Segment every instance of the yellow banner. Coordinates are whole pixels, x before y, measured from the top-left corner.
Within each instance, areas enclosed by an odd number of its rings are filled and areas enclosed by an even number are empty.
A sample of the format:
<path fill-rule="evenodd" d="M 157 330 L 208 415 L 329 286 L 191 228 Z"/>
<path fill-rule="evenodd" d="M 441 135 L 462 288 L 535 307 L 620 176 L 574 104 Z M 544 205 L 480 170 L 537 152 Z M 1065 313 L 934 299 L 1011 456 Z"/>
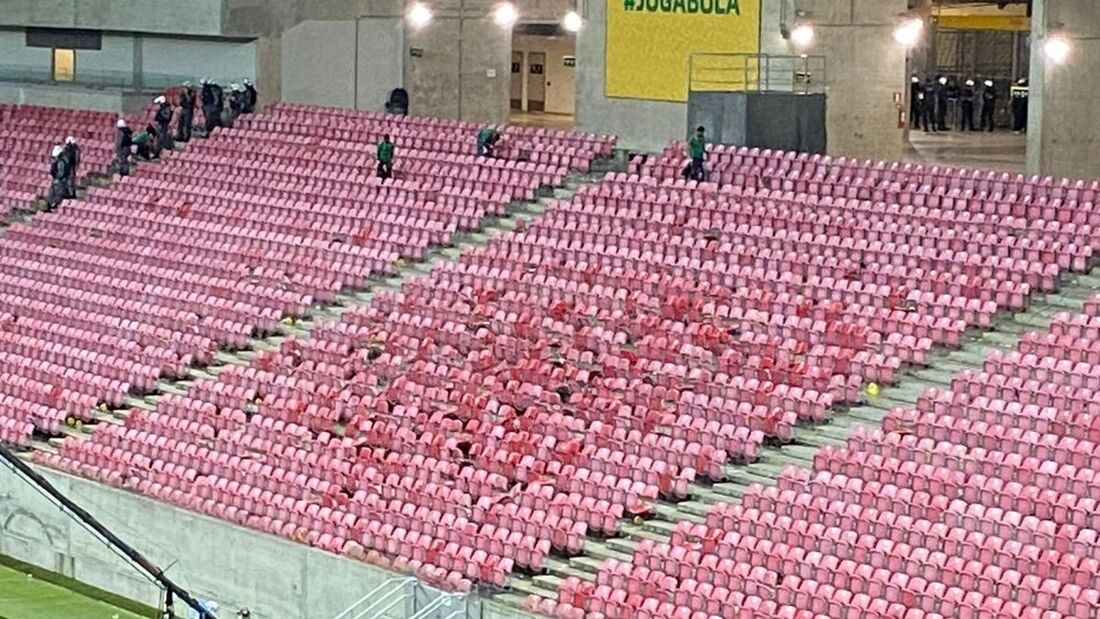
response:
<path fill-rule="evenodd" d="M 689 59 L 692 53 L 732 53 L 759 54 L 760 0 L 608 0 L 605 94 L 610 97 L 616 97 L 676 101 L 686 101 L 689 77 Z"/>
<path fill-rule="evenodd" d="M 937 18 L 938 27 L 945 29 L 980 30 L 1008 31 L 1021 32 L 1030 31 L 1030 18 L 1023 16 L 960 15 L 959 15 L 942 15 Z"/>

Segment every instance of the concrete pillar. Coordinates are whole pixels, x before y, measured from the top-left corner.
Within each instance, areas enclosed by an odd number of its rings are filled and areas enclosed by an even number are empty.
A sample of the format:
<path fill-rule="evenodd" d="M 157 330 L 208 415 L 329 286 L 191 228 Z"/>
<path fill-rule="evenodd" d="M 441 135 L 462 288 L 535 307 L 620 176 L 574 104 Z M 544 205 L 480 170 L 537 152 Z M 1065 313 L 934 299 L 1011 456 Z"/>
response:
<path fill-rule="evenodd" d="M 1092 179 L 1100 177 L 1100 127 L 1095 118 L 1095 110 L 1100 97 L 1100 2 L 1078 0 L 1035 0 L 1032 22 L 1032 32 L 1027 160 L 1027 173 L 1063 177 Z M 1072 50 L 1066 63 L 1060 66 L 1050 64 L 1045 57 L 1044 46 L 1050 32 L 1059 32 L 1071 41 Z"/>
<path fill-rule="evenodd" d="M 505 123 L 509 117 L 511 31 L 495 24 L 489 16 L 492 4 L 483 0 L 452 1 L 445 5 L 434 5 L 435 16 L 431 24 L 419 30 L 407 28 L 405 38 L 404 82 L 410 96 L 410 106 L 412 114 L 437 116 L 482 122 Z"/>
<path fill-rule="evenodd" d="M 280 37 L 262 37 L 257 40 L 256 51 L 256 60 L 255 81 L 259 94 L 259 104 L 261 108 L 271 102 L 282 100 L 282 41 Z"/>
<path fill-rule="evenodd" d="M 809 12 L 817 30 L 816 44 L 807 53 L 826 56 L 828 109 L 827 114 L 828 149 L 829 154 L 865 158 L 895 160 L 903 157 L 905 144 L 905 129 L 898 126 L 898 109 L 895 94 L 900 95 L 903 110 L 908 93 L 908 82 L 906 74 L 906 52 L 893 39 L 893 32 L 901 15 L 908 9 L 907 0 L 799 0 L 799 8 Z"/>

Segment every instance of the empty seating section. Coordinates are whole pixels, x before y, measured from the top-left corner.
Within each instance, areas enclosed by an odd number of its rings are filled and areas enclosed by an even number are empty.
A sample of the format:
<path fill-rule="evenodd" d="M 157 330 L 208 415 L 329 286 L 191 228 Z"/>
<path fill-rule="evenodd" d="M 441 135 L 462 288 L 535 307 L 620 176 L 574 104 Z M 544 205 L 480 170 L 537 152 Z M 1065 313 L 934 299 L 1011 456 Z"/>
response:
<path fill-rule="evenodd" d="M 245 347 L 254 336 L 274 330 L 285 317 L 302 315 L 315 302 L 332 302 L 344 287 L 361 287 L 373 276 L 392 274 L 399 261 L 423 258 L 429 245 L 449 243 L 456 230 L 474 228 L 487 211 L 500 212 L 511 197 L 532 193 L 543 180 L 560 180 L 561 175 L 494 175 L 495 194 L 467 192 L 466 187 L 405 180 L 381 182 L 367 169 L 312 157 L 313 150 L 290 137 L 278 150 L 288 165 L 274 166 L 260 148 L 244 148 L 233 157 L 216 158 L 220 149 L 236 149 L 249 131 L 226 131 L 159 165 L 146 165 L 109 188 L 89 188 L 83 200 L 67 202 L 61 209 L 9 227 L 0 246 L 0 427 L 3 441 L 27 446 L 34 430 L 54 435 L 67 420 L 93 421 L 99 406 L 121 407 L 128 393 L 151 392 L 160 380 L 182 376 L 191 364 L 209 364 L 220 347 Z M 472 179 L 489 165 L 463 161 L 461 173 Z M 453 154 L 439 154 L 441 165 L 457 159 Z"/>
<path fill-rule="evenodd" d="M 788 441 L 797 422 L 826 420 L 831 406 L 856 401 L 867 382 L 891 383 L 903 363 L 922 364 L 933 345 L 959 346 L 967 328 L 990 326 L 997 311 L 1025 309 L 1032 291 L 1054 291 L 1062 271 L 1087 269 L 1100 245 L 1094 186 L 744 149 L 712 150 L 710 184 L 679 181 L 683 147 L 678 145 L 551 206 L 544 215 L 386 291 L 272 350 L 160 398 L 154 411 L 132 410 L 123 425 L 101 424 L 86 438 L 65 440 L 57 454 L 35 453 L 40 462 L 281 536 L 402 570 L 454 590 L 506 585 L 512 571 L 541 571 L 549 554 L 583 554 L 586 536 L 617 536 L 623 519 L 690 496 L 694 484 L 723 479 L 725 463 L 754 461 L 764 441 Z M 49 431 L 69 417 L 89 418 L 93 408 L 208 360 L 219 345 L 239 345 L 309 306 L 442 242 L 611 151 L 607 138 L 508 128 L 498 161 L 471 157 L 476 125 L 281 104 L 124 181 L 9 231 L 0 247 L 0 364 L 5 365 L 0 439 L 24 444 L 33 427 Z M 891 411 L 883 429 L 859 431 L 844 449 L 823 449 L 811 470 L 789 469 L 774 488 L 751 487 L 740 505 L 716 505 L 702 524 L 679 523 L 669 543 L 642 542 L 629 564 L 609 560 L 592 583 L 567 579 L 557 600 L 530 600 L 530 610 L 565 617 L 1037 617 L 1091 616 L 1100 604 L 1096 457 L 1100 459 L 1100 296 L 1077 315 L 1059 315 L 1047 334 L 1027 334 L 1017 352 L 990 356 L 981 371 L 960 373 L 949 390 L 925 392 L 914 410 Z M 388 132 L 399 145 L 395 181 L 373 180 L 373 143 Z"/>
<path fill-rule="evenodd" d="M 563 581 L 558 600 L 528 599 L 531 610 L 559 617 L 752 617 L 1029 618 L 1092 617 L 1100 613 L 1100 384 L 1100 298 L 1087 300 L 1080 314 L 1056 314 L 1048 333 L 1025 333 L 1013 353 L 991 352 L 982 368 L 958 373 L 947 390 L 926 390 L 913 409 L 891 410 L 882 428 L 858 428 L 844 448 L 822 447 L 811 470 L 788 468 L 774 487 L 750 486 L 739 505 L 715 504 L 703 524 L 679 523 L 666 543 L 641 540 L 630 562 L 607 560 L 592 583 L 571 577 Z M 762 198 L 770 205 L 762 214 L 749 211 L 739 219 L 771 239 L 806 229 L 859 241 L 870 230 L 885 230 L 902 214 L 908 227 L 890 234 L 907 238 L 908 247 L 891 249 L 911 261 L 940 260 L 943 270 L 961 276 L 952 237 L 969 237 L 961 264 L 980 268 L 981 282 L 946 293 L 993 300 L 997 307 L 1017 307 L 1029 288 L 1051 289 L 1049 266 L 1083 268 L 1095 247 L 1094 186 L 1041 179 L 993 178 L 947 170 L 935 174 L 917 167 L 904 170 L 919 188 L 886 199 L 896 205 L 901 195 L 910 208 L 864 202 L 882 186 L 870 180 L 888 167 L 837 162 L 843 171 L 834 186 L 857 188 L 834 199 L 782 186 L 799 176 L 774 170 L 795 169 L 813 160 L 833 176 L 825 159 L 739 149 L 710 159 L 723 191 Z M 671 148 L 659 162 L 632 162 L 633 170 L 656 174 L 675 185 L 681 152 Z M 788 190 L 811 210 L 791 213 L 785 230 L 767 230 L 767 217 L 787 210 Z M 944 240 L 933 257 L 915 254 L 917 226 L 929 226 L 920 236 Z M 866 214 L 843 232 L 826 224 L 848 207 Z M 1012 259 L 1011 275 L 989 264 L 999 256 Z M 690 183 L 696 198 L 714 193 L 715 186 Z M 936 310 L 914 295 L 916 315 Z M 888 265 L 865 261 L 864 268 L 881 274 Z M 1024 247 L 1049 247 L 1030 257 Z M 982 325 L 984 308 L 970 315 Z M 924 278 L 925 286 L 940 286 L 934 277 Z"/>
<path fill-rule="evenodd" d="M 401 150 L 472 155 L 476 150 L 476 135 L 480 127 L 474 123 L 435 118 L 377 115 L 332 108 L 321 110 L 308 106 L 282 103 L 270 108 L 264 116 L 242 119 L 240 126 L 276 133 L 315 136 L 323 135 L 334 141 L 377 143 L 388 133 Z M 615 144 L 614 137 L 529 127 L 509 126 L 499 128 L 503 139 L 497 151 L 498 156 L 508 160 L 525 160 L 538 164 L 546 164 L 576 171 L 587 171 L 593 158 L 610 156 Z M 407 155 L 399 154 L 399 161 Z"/>
<path fill-rule="evenodd" d="M 891 383 L 902 362 L 922 363 L 933 344 L 959 345 L 964 329 L 989 325 L 997 310 L 1025 308 L 1031 290 L 1052 290 L 1061 269 L 1084 268 L 1098 242 L 1090 220 L 1072 222 L 990 212 L 984 202 L 960 200 L 947 207 L 880 205 L 862 197 L 813 194 L 749 183 L 703 184 L 620 173 L 551 206 L 546 214 L 393 289 L 378 291 L 370 302 L 240 366 L 226 366 L 214 380 L 198 380 L 183 396 L 164 396 L 154 412 L 133 411 L 124 427 L 103 426 L 87 440 L 71 440 L 43 462 L 268 532 L 411 572 L 443 586 L 466 591 L 478 582 L 504 586 L 513 570 L 541 570 L 548 554 L 582 554 L 585 536 L 617 535 L 622 518 L 652 513 L 656 501 L 685 499 L 696 482 L 722 479 L 725 463 L 753 461 L 765 440 L 788 441 L 796 422 L 824 420 L 831 405 L 854 401 L 867 382 Z M 376 192 L 365 147 L 381 129 L 444 149 L 455 124 L 423 122 L 407 133 L 390 119 L 331 112 L 306 124 L 300 107 L 282 106 L 159 169 L 142 172 L 130 185 L 174 196 L 164 205 L 133 191 L 127 210 L 185 209 L 194 220 L 232 228 L 247 211 L 233 203 L 255 204 L 260 213 L 288 213 L 283 225 L 294 230 L 298 206 L 333 200 L 337 210 L 326 225 L 339 226 L 361 192 Z M 575 617 L 587 612 L 618 616 L 695 612 L 769 591 L 774 603 L 781 583 L 798 596 L 816 585 L 817 573 L 777 572 L 769 553 L 754 549 L 759 565 L 725 556 L 724 598 L 692 592 L 679 604 L 680 579 L 700 579 L 693 570 L 662 573 L 645 562 L 605 568 L 598 587 L 569 582 L 559 602 L 536 603 L 532 608 Z M 479 165 L 455 149 L 439 172 L 415 172 L 381 188 L 394 192 L 422 183 L 459 197 L 472 187 L 430 184 L 432 175 L 464 178 Z M 813 490 L 805 473 L 791 472 L 781 494 L 754 488 L 761 502 Z M 882 496 L 927 503 L 928 484 L 913 482 Z M 725 519 L 748 506 L 716 511 L 705 540 L 726 540 Z M 536 186 L 537 168 L 499 177 L 511 188 Z M 211 180 L 210 158 L 240 173 L 240 183 Z M 195 208 L 199 195 L 225 195 L 225 206 Z M 472 209 L 509 196 L 492 187 Z M 548 162 L 545 173 L 564 175 L 564 165 Z M 257 135 L 258 149 L 237 137 Z"/>
<path fill-rule="evenodd" d="M 82 149 L 81 174 L 104 174 L 113 157 L 113 138 L 117 115 L 112 113 L 21 105 L 0 104 L 0 168 L 5 172 L 0 178 L 0 216 L 15 208 L 25 208 L 39 196 L 45 194 L 49 184 L 49 162 L 51 149 L 71 136 L 77 139 Z"/>

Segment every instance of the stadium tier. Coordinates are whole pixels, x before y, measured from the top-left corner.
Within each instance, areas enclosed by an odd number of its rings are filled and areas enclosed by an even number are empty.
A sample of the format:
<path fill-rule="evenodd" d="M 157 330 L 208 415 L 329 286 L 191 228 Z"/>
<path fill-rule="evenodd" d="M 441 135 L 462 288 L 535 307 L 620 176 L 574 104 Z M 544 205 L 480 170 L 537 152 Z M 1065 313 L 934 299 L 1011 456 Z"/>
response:
<path fill-rule="evenodd" d="M 992 326 L 999 312 L 1026 310 L 1033 292 L 1056 292 L 1062 273 L 1089 269 L 1100 243 L 1093 185 L 746 149 L 714 148 L 710 184 L 681 181 L 682 144 L 551 203 L 545 213 L 387 290 L 242 365 L 228 364 L 112 424 L 99 411 L 211 361 L 219 347 L 242 347 L 294 317 L 410 260 L 565 178 L 612 152 L 609 138 L 508 127 L 498 160 L 472 157 L 475 125 L 280 104 L 127 179 L 8 230 L 0 247 L 0 394 L 0 438 L 21 446 L 73 419 L 98 422 L 89 434 L 67 438 L 56 452 L 35 450 L 35 461 L 266 532 L 415 575 L 444 589 L 507 588 L 514 573 L 542 573 L 550 557 L 585 555 L 586 540 L 618 536 L 625 521 L 654 517 L 660 503 L 690 499 L 694 487 L 724 480 L 728 464 L 754 462 L 765 445 L 790 442 L 798 424 L 827 422 L 834 407 L 859 402 L 867 385 L 894 384 L 903 366 L 925 364 L 934 346 L 959 347 L 967 330 Z M 925 392 L 914 409 L 891 411 L 883 428 L 857 430 L 845 448 L 822 448 L 810 469 L 789 468 L 773 487 L 752 486 L 739 504 L 714 504 L 703 523 L 678 522 L 668 542 L 641 541 L 630 561 L 607 560 L 592 580 L 564 579 L 557 599 L 527 598 L 527 610 L 559 617 L 1036 617 L 1084 617 L 1100 606 L 1097 465 L 1100 329 L 1095 298 L 1077 315 L 1059 315 L 1048 333 L 1024 336 L 1016 353 L 991 354 L 981 371 L 961 372 L 947 390 Z M 393 181 L 374 180 L 373 144 L 385 133 L 394 136 L 400 154 Z"/>

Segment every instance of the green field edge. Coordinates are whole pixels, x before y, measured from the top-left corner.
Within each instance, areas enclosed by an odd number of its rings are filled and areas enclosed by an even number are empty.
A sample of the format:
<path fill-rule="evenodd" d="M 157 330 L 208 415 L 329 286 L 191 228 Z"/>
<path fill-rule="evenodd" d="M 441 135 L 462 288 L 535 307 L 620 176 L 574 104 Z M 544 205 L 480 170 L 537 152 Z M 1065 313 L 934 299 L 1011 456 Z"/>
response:
<path fill-rule="evenodd" d="M 76 580 L 55 572 L 0 554 L 0 566 L 31 575 L 35 578 L 66 589 L 89 598 L 137 615 L 153 619 L 159 616 L 159 611 L 154 608 L 110 592 Z M 1 614 L 0 619 L 10 619 Z"/>

